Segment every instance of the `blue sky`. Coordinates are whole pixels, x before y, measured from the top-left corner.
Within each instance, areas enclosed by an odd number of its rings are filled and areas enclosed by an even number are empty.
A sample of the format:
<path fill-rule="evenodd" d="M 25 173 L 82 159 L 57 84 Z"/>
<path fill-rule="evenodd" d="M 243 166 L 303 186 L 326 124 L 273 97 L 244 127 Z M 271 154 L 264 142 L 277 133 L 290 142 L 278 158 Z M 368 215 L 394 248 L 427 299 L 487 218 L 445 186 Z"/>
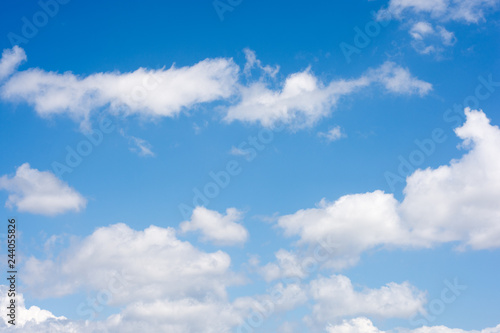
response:
<path fill-rule="evenodd" d="M 0 216 L 17 220 L 17 323 L 14 329 L 4 314 L 0 329 L 27 332 L 297 332 L 429 332 L 498 332 L 500 235 L 498 199 L 500 195 L 500 121 L 499 2 L 495 0 L 427 0 L 277 2 L 251 1 L 115 2 L 44 0 L 37 2 L 5 2 L 0 5 L 0 152 Z M 6 285 L 0 287 L 3 309 L 9 301 Z M 2 248 L 7 249 L 7 225 L 0 231 Z"/>

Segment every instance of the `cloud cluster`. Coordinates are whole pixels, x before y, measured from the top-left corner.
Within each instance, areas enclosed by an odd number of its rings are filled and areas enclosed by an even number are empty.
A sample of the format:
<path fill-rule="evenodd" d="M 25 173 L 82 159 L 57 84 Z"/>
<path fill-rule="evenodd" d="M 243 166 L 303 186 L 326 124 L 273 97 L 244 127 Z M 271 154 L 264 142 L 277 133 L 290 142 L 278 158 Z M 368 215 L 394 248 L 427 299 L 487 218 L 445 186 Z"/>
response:
<path fill-rule="evenodd" d="M 310 68 L 303 71 L 289 75 L 284 81 L 281 88 L 272 89 L 266 81 L 254 82 L 240 88 L 240 99 L 238 103 L 229 107 L 224 119 L 229 122 L 236 120 L 248 122 L 257 122 L 266 127 L 270 127 L 278 123 L 284 123 L 299 128 L 312 125 L 320 119 L 328 115 L 342 97 L 352 94 L 373 84 L 380 84 L 389 92 L 399 94 L 417 94 L 421 96 L 426 94 L 432 89 L 432 85 L 411 75 L 408 69 L 399 66 L 392 62 L 386 62 L 378 68 L 369 70 L 359 78 L 334 80 L 326 84 L 320 81 L 312 72 Z"/>
<path fill-rule="evenodd" d="M 215 299 L 226 299 L 226 285 L 237 283 L 238 277 L 229 270 L 231 259 L 227 253 L 220 251 L 208 253 L 199 250 L 189 243 L 178 240 L 174 229 L 151 226 L 142 231 L 136 231 L 124 224 L 116 224 L 108 227 L 101 227 L 92 234 L 66 251 L 65 254 L 53 260 L 40 260 L 34 257 L 27 259 L 24 268 L 24 282 L 35 293 L 42 297 L 68 295 L 82 289 L 100 290 L 108 288 L 108 283 L 117 274 L 121 275 L 127 284 L 127 288 L 113 297 L 111 304 L 123 304 L 136 300 L 154 300 L 161 298 L 177 299 L 187 297 L 211 297 Z"/>
<path fill-rule="evenodd" d="M 486 14 L 497 9 L 500 2 L 499 0 L 471 0 L 467 1 L 457 0 L 390 0 L 388 6 L 379 10 L 376 16 L 379 20 L 395 19 L 401 21 L 403 26 L 408 29 L 412 40 L 411 45 L 418 52 L 422 54 L 434 54 L 439 56 L 444 51 L 446 47 L 453 46 L 457 40 L 454 33 L 446 29 L 443 25 L 450 22 L 454 22 L 468 24 L 478 24 L 485 20 Z"/>
<path fill-rule="evenodd" d="M 378 190 L 374 192 L 346 195 L 333 202 L 322 200 L 316 208 L 302 209 L 292 214 L 279 217 L 277 225 L 282 228 L 286 236 L 298 236 L 298 243 L 309 246 L 319 243 L 326 235 L 336 247 L 336 253 L 328 264 L 337 269 L 356 263 L 361 253 L 368 250 L 383 247 L 427 247 L 446 242 L 455 242 L 461 248 L 486 249 L 500 247 L 500 209 L 496 200 L 500 195 L 500 153 L 498 149 L 500 142 L 500 129 L 490 124 L 489 120 L 482 111 L 472 111 L 466 108 L 465 113 L 467 119 L 463 126 L 454 131 L 463 141 L 462 147 L 470 150 L 461 158 L 435 169 L 418 170 L 408 177 L 403 202 L 398 202 L 393 195 Z"/>
<path fill-rule="evenodd" d="M 242 83 L 239 66 L 231 59 L 222 58 L 206 59 L 192 66 L 163 68 L 155 70 L 142 68 L 126 73 L 115 72 L 97 73 L 86 76 L 80 76 L 70 72 L 60 73 L 34 68 L 12 73 L 19 62 L 25 58 L 24 51 L 17 47 L 12 50 L 6 50 L 0 63 L 0 73 L 12 74 L 0 87 L 0 96 L 6 101 L 22 101 L 30 104 L 39 115 L 45 117 L 57 114 L 67 114 L 87 128 L 92 114 L 100 110 L 107 110 L 111 113 L 124 116 L 138 114 L 147 117 L 173 117 L 185 110 L 194 108 L 203 103 L 218 102 L 227 104 L 222 107 L 225 121 L 257 122 L 267 127 L 281 122 L 296 127 L 309 126 L 330 113 L 341 97 L 349 95 L 373 84 L 380 84 L 389 92 L 400 94 L 413 94 L 424 95 L 432 89 L 432 85 L 411 75 L 409 70 L 388 61 L 378 68 L 368 70 L 361 77 L 353 79 L 337 79 L 327 83 L 322 82 L 309 69 L 288 75 L 283 82 L 275 82 L 279 67 L 263 66 L 253 50 L 245 49 L 246 63 L 243 72 L 247 77 L 247 83 Z M 251 79 L 252 69 L 258 69 L 263 75 L 256 81 Z"/>
<path fill-rule="evenodd" d="M 74 211 L 78 212 L 86 207 L 87 201 L 84 197 L 75 190 L 59 179 L 53 173 L 46 171 L 40 171 L 30 167 L 29 163 L 25 163 L 16 169 L 16 174 L 12 177 L 5 175 L 0 178 L 0 188 L 9 192 L 8 199 L 6 203 L 7 207 L 16 207 L 18 211 L 52 216 L 70 211 Z"/>

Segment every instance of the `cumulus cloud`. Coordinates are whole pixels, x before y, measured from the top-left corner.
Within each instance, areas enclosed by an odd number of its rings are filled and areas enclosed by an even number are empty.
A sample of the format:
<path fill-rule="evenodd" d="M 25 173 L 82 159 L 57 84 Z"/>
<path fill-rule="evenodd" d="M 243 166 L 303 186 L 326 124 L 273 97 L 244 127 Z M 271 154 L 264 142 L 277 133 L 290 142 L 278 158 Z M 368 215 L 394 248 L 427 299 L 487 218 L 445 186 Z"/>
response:
<path fill-rule="evenodd" d="M 238 103 L 229 107 L 224 120 L 231 122 L 235 120 L 250 122 L 257 122 L 269 128 L 277 123 L 285 123 L 299 128 L 312 125 L 320 119 L 328 115 L 337 104 L 340 98 L 352 94 L 362 88 L 377 83 L 382 84 L 388 92 L 400 94 L 412 94 L 425 95 L 432 89 L 432 85 L 411 75 L 408 69 L 399 66 L 392 62 L 387 62 L 378 68 L 369 70 L 359 78 L 346 80 L 342 79 L 332 81 L 327 84 L 320 81 L 309 68 L 301 72 L 291 74 L 284 81 L 281 89 L 273 89 L 269 87 L 269 83 L 265 81 L 254 82 L 240 88 L 240 99 Z"/>
<path fill-rule="evenodd" d="M 0 188 L 9 192 L 9 195 L 6 204 L 8 208 L 16 207 L 18 211 L 52 216 L 70 211 L 74 211 L 78 212 L 86 207 L 87 200 L 74 189 L 70 187 L 50 172 L 46 171 L 40 171 L 30 167 L 29 163 L 25 163 L 16 169 L 16 174 L 12 177 L 5 175 L 0 178 Z"/>
<path fill-rule="evenodd" d="M 25 283 L 33 292 L 41 297 L 51 297 L 67 295 L 83 289 L 95 290 L 106 289 L 119 277 L 128 287 L 114 294 L 109 304 L 120 305 L 135 301 L 148 301 L 166 298 L 173 300 L 189 297 L 201 299 L 208 297 L 215 299 L 226 299 L 226 285 L 238 283 L 240 279 L 229 270 L 231 259 L 227 253 L 220 251 L 209 253 L 201 251 L 190 244 L 176 239 L 175 229 L 151 226 L 142 231 L 136 231 L 124 224 L 116 224 L 108 227 L 101 227 L 53 260 L 40 260 L 32 256 L 26 260 L 23 274 Z"/>
<path fill-rule="evenodd" d="M 22 327 L 26 326 L 37 325 L 51 319 L 58 320 L 62 320 L 67 319 L 64 317 L 57 317 L 49 311 L 41 309 L 36 306 L 32 306 L 26 309 L 24 297 L 22 294 L 16 293 L 16 318 L 15 322 L 18 327 Z M 0 285 L 0 305 L 3 309 L 7 309 L 10 303 L 10 297 L 8 297 L 8 293 L 9 287 L 4 285 Z M 3 314 L 2 317 L 2 325 L 0 325 L 0 328 L 4 327 L 12 327 L 8 322 L 11 318 Z"/>
<path fill-rule="evenodd" d="M 464 156 L 436 169 L 417 170 L 407 178 L 403 202 L 398 202 L 393 195 L 379 190 L 367 193 L 346 195 L 333 202 L 322 200 L 316 208 L 302 209 L 292 214 L 278 217 L 277 225 L 283 229 L 286 236 L 298 236 L 298 244 L 310 246 L 317 244 L 326 236 L 332 244 L 336 245 L 335 252 L 326 264 L 334 268 L 339 269 L 356 263 L 361 253 L 368 250 L 383 247 L 401 248 L 416 247 L 428 247 L 447 242 L 454 242 L 461 248 L 483 249 L 500 247 L 500 211 L 496 198 L 500 197 L 500 153 L 498 149 L 500 142 L 500 128 L 491 124 L 483 111 L 472 111 L 466 108 L 465 113 L 467 119 L 463 126 L 454 131 L 463 141 L 462 147 L 469 150 Z"/>
<path fill-rule="evenodd" d="M 371 315 L 386 318 L 408 318 L 412 315 L 423 311 L 423 306 L 426 302 L 425 294 L 406 282 L 399 284 L 392 282 L 378 289 L 374 289 L 366 288 L 360 291 L 355 290 L 349 278 L 341 275 L 333 275 L 327 278 L 324 276 L 310 282 L 310 291 L 312 298 L 315 302 L 312 315 L 317 322 L 325 322 L 348 316 L 359 315 Z"/>
<path fill-rule="evenodd" d="M 15 46 L 11 49 L 5 49 L 2 54 L 0 61 L 0 81 L 12 74 L 23 61 L 26 61 L 26 55 L 23 49 L 18 46 Z"/>
<path fill-rule="evenodd" d="M 198 206 L 193 211 L 190 221 L 185 221 L 181 223 L 179 228 L 183 233 L 195 231 L 201 231 L 203 241 L 209 241 L 221 245 L 228 245 L 243 244 L 248 238 L 248 232 L 244 227 L 244 226 L 238 223 L 242 218 L 242 213 L 234 208 L 228 208 L 225 216 L 219 213 L 205 208 L 205 207 Z"/>
<path fill-rule="evenodd" d="M 500 332 L 500 325 L 491 328 L 487 328 L 480 330 L 473 330 L 469 331 L 455 328 L 449 328 L 445 326 L 435 326 L 429 327 L 425 326 L 417 329 L 406 329 L 402 328 L 393 330 L 385 331 L 380 330 L 376 327 L 373 324 L 368 318 L 364 317 L 352 318 L 354 319 L 344 320 L 341 324 L 335 325 L 329 325 L 326 330 L 329 333 L 401 333 L 496 333 Z"/>

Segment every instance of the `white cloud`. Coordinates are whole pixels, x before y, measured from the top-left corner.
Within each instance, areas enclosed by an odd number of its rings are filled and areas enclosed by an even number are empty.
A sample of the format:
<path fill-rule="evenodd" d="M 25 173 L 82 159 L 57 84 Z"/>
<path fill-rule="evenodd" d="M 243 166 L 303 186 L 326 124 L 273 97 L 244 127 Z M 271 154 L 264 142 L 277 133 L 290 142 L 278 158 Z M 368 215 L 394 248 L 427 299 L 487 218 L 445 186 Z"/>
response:
<path fill-rule="evenodd" d="M 128 149 L 131 151 L 137 154 L 142 157 L 153 157 L 156 155 L 155 154 L 152 150 L 152 145 L 147 141 L 143 139 L 133 136 L 131 136 L 127 135 L 121 128 L 120 133 L 120 134 L 127 139 L 132 145 L 133 146 Z"/>
<path fill-rule="evenodd" d="M 370 320 L 364 317 L 359 317 L 348 320 L 343 320 L 342 324 L 336 325 L 331 325 L 327 327 L 326 331 L 329 333 L 385 333 L 377 329 Z"/>
<path fill-rule="evenodd" d="M 244 226 L 238 223 L 242 218 L 242 213 L 234 208 L 228 208 L 225 216 L 219 213 L 205 208 L 205 207 L 198 206 L 194 209 L 191 217 L 191 221 L 185 221 L 180 224 L 180 230 L 184 233 L 194 231 L 200 231 L 202 234 L 202 241 L 209 241 L 221 245 L 232 245 L 244 243 L 248 238 L 248 232 L 244 227 Z"/>
<path fill-rule="evenodd" d="M 467 120 L 463 126 L 455 130 L 458 136 L 465 141 L 463 146 L 471 150 L 462 157 L 436 169 L 417 170 L 407 178 L 407 184 L 404 190 L 404 201 L 398 202 L 392 195 L 381 191 L 359 194 L 346 195 L 331 203 L 322 200 L 316 208 L 304 209 L 292 214 L 279 217 L 277 224 L 283 229 L 286 236 L 298 236 L 300 245 L 313 246 L 326 237 L 336 246 L 335 252 L 325 265 L 339 269 L 356 263 L 361 253 L 367 250 L 382 247 L 428 247 L 446 242 L 456 242 L 460 248 L 469 247 L 475 249 L 500 248 L 500 208 L 496 199 L 500 196 L 500 150 L 500 128 L 491 125 L 483 112 L 465 109 Z"/>
<path fill-rule="evenodd" d="M 498 0 L 470 0 L 466 1 L 460 0 L 390 0 L 388 6 L 379 10 L 376 16 L 378 20 L 386 20 L 395 19 L 401 21 L 402 26 L 409 29 L 409 32 L 413 39 L 411 43 L 412 47 L 418 52 L 422 54 L 435 54 L 439 56 L 444 50 L 444 46 L 453 46 L 457 40 L 454 33 L 447 30 L 442 24 L 448 23 L 454 21 L 467 24 L 477 24 L 484 20 L 487 13 L 496 10 L 500 1 Z M 431 21 L 438 25 L 435 30 Z"/>
<path fill-rule="evenodd" d="M 12 74 L 23 61 L 26 61 L 26 55 L 23 49 L 18 46 L 15 46 L 11 49 L 5 49 L 2 54 L 0 61 L 0 81 Z"/>
<path fill-rule="evenodd" d="M 250 155 L 250 152 L 248 150 L 244 150 L 236 147 L 234 146 L 232 146 L 230 151 L 229 152 L 231 155 L 236 156 L 242 156 L 246 158 Z"/>
<path fill-rule="evenodd" d="M 458 0 L 390 0 L 387 8 L 381 9 L 378 13 L 379 18 L 395 17 L 397 19 L 402 20 L 411 15 L 427 14 L 431 18 L 439 19 L 445 21 L 453 20 L 468 23 L 477 23 L 482 20 L 484 20 L 485 12 L 495 9 L 498 4 L 498 0 L 470 0 L 466 1 Z"/>
<path fill-rule="evenodd" d="M 50 319 L 61 320 L 65 319 L 65 317 L 57 317 L 47 310 L 43 310 L 36 306 L 32 306 L 29 308 L 25 308 L 25 302 L 24 297 L 21 293 L 16 293 L 15 303 L 16 307 L 16 311 L 15 322 L 18 327 L 23 327 L 26 325 L 34 325 L 42 323 Z M 8 293 L 9 287 L 4 285 L 0 285 L 0 305 L 4 312 L 9 312 L 5 309 L 10 305 L 10 301 L 11 297 L 8 297 Z M 4 313 L 1 315 L 3 325 L 0 324 L 0 328 L 2 326 L 7 327 L 11 326 L 7 321 L 12 319 Z"/>
<path fill-rule="evenodd" d="M 48 72 L 41 69 L 33 69 L 17 72 L 5 82 L 1 90 L 1 96 L 8 101 L 22 100 L 33 106 L 37 113 L 42 116 L 47 116 L 55 114 L 68 113 L 76 119 L 81 120 L 87 120 L 91 112 L 103 108 L 109 108 L 113 113 L 134 114 L 140 114 L 148 116 L 174 116 L 186 108 L 192 107 L 200 103 L 210 102 L 229 97 L 233 94 L 238 75 L 239 67 L 230 59 L 217 58 L 204 60 L 192 66 L 177 68 L 173 66 L 168 69 L 151 70 L 140 68 L 133 72 L 123 73 L 115 72 L 97 73 L 82 77 L 69 72 L 62 73 Z"/>
<path fill-rule="evenodd" d="M 329 142 L 335 141 L 343 137 L 345 137 L 345 135 L 342 131 L 340 127 L 341 126 L 335 126 L 328 131 L 326 132 L 320 132 L 319 131 L 318 136 L 324 138 Z"/>
<path fill-rule="evenodd" d="M 340 98 L 351 94 L 374 83 L 381 83 L 389 92 L 403 94 L 415 94 L 424 95 L 432 89 L 432 85 L 413 77 L 408 70 L 391 62 L 387 62 L 378 68 L 370 70 L 364 75 L 357 79 L 346 80 L 342 79 L 332 81 L 328 84 L 324 84 L 313 74 L 309 68 L 304 71 L 289 75 L 282 84 L 282 89 L 272 90 L 265 81 L 259 81 L 240 88 L 241 99 L 237 104 L 229 107 L 225 118 L 228 123 L 237 120 L 248 122 L 258 122 L 267 127 L 272 126 L 277 123 L 284 123 L 298 128 L 310 126 L 323 117 L 327 116 L 338 102 Z"/>
<path fill-rule="evenodd" d="M 344 320 L 341 324 L 335 325 L 330 325 L 325 329 L 329 333 L 400 333 L 500 333 L 500 325 L 491 328 L 487 328 L 480 330 L 473 330 L 469 331 L 455 328 L 449 328 L 445 326 L 435 326 L 429 327 L 425 326 L 420 328 L 412 329 L 406 329 L 402 328 L 393 330 L 385 331 L 380 330 L 374 326 L 372 322 L 367 318 L 363 317 L 353 318 L 354 319 Z"/>
<path fill-rule="evenodd" d="M 355 290 L 349 278 L 341 275 L 333 275 L 327 278 L 322 277 L 312 281 L 309 288 L 312 298 L 315 302 L 312 315 L 317 322 L 321 323 L 348 316 L 363 315 L 371 315 L 386 318 L 407 318 L 414 314 L 424 311 L 423 307 L 426 301 L 425 294 L 406 282 L 399 284 L 392 282 L 378 289 L 365 288 L 360 291 Z"/>
<path fill-rule="evenodd" d="M 130 136 L 130 139 L 134 146 L 130 150 L 136 153 L 140 156 L 147 157 L 154 157 L 155 155 L 153 151 L 151 150 L 152 148 L 151 144 L 147 141 L 143 139 L 132 136 Z"/>
<path fill-rule="evenodd" d="M 113 293 L 109 305 L 117 305 L 129 303 L 133 301 L 151 301 L 165 298 L 174 300 L 188 297 L 200 299 L 209 298 L 225 300 L 226 296 L 226 285 L 238 283 L 241 279 L 229 270 L 231 261 L 229 255 L 221 251 L 207 253 L 199 250 L 187 242 L 183 242 L 177 239 L 173 228 L 164 228 L 151 226 L 142 231 L 136 231 L 124 224 L 116 224 L 108 227 L 101 227 L 53 260 L 42 260 L 32 257 L 26 260 L 23 275 L 26 286 L 41 297 L 55 297 L 70 294 L 82 289 L 95 290 L 105 290 L 120 284 L 126 286 Z"/>
<path fill-rule="evenodd" d="M 439 54 L 444 51 L 443 46 L 453 46 L 456 42 L 456 38 L 454 33 L 449 31 L 442 26 L 437 26 L 435 30 L 430 23 L 421 20 L 413 25 L 409 32 L 413 39 L 412 44 L 413 48 L 418 52 L 422 54 L 429 54 L 434 53 Z"/>
<path fill-rule="evenodd" d="M 411 29 L 410 32 L 411 35 L 414 39 L 421 40 L 426 36 L 435 32 L 431 24 L 427 22 L 421 21 L 414 24 Z"/>
<path fill-rule="evenodd" d="M 461 246 L 469 246 L 474 249 L 496 248 L 500 246 L 500 207 L 496 199 L 500 197 L 500 152 L 498 148 L 500 144 L 500 129 L 496 126 L 492 126 L 489 120 L 483 112 L 465 109 L 467 120 L 463 126 L 455 130 L 457 136 L 463 140 L 463 147 L 471 150 L 458 160 L 453 160 L 450 164 L 434 169 L 417 170 L 407 178 L 407 184 L 404 190 L 405 197 L 400 208 L 401 215 L 413 232 L 413 236 L 434 243 L 455 241 L 460 242 Z"/>
<path fill-rule="evenodd" d="M 425 95 L 433 86 L 412 76 L 408 70 L 388 61 L 378 69 L 370 70 L 358 79 L 339 79 L 324 85 L 309 69 L 289 75 L 284 82 L 276 83 L 281 89 L 271 89 L 270 86 L 280 67 L 263 66 L 253 50 L 245 49 L 246 63 L 243 72 L 250 78 L 253 67 L 261 70 L 260 80 L 244 84 L 240 83 L 239 68 L 232 59 L 220 58 L 204 60 L 192 66 L 153 70 L 142 68 L 126 73 L 115 72 L 97 73 L 86 76 L 79 76 L 69 72 L 61 73 L 49 72 L 36 68 L 15 72 L 0 88 L 0 96 L 6 101 L 23 101 L 31 105 L 40 116 L 48 116 L 58 114 L 68 114 L 74 119 L 81 122 L 83 128 L 88 128 L 91 114 L 103 109 L 115 114 L 127 115 L 138 114 L 149 117 L 173 117 L 186 109 L 195 107 L 199 104 L 217 101 L 226 101 L 230 103 L 223 111 L 225 115 L 224 119 L 229 122 L 236 120 L 247 122 L 258 122 L 267 127 L 279 122 L 288 124 L 295 127 L 304 127 L 309 126 L 330 113 L 341 97 L 352 94 L 362 88 L 379 82 L 390 92 L 404 94 L 414 94 Z M 2 62 L 8 63 L 12 57 L 5 53 Z M 17 52 L 25 53 L 18 47 Z M 15 67 L 10 66 L 9 72 Z"/>
<path fill-rule="evenodd" d="M 289 251 L 283 249 L 279 249 L 275 254 L 276 260 L 277 258 L 277 263 L 269 263 L 259 269 L 260 274 L 263 276 L 266 281 L 271 281 L 284 278 L 288 278 L 293 277 L 303 279 L 307 276 L 307 272 L 303 269 L 301 260 L 297 255 Z"/>
<path fill-rule="evenodd" d="M 25 163 L 16 170 L 15 176 L 11 177 L 7 175 L 0 177 L 0 188 L 9 192 L 8 199 L 6 203 L 6 207 L 10 207 L 16 206 L 18 211 L 52 216 L 70 211 L 74 211 L 78 212 L 86 207 L 87 200 L 75 190 L 59 179 L 53 173 L 46 171 L 41 171 L 31 168 L 28 163 Z"/>
<path fill-rule="evenodd" d="M 256 67 L 263 71 L 263 73 L 270 76 L 271 77 L 275 77 L 279 70 L 279 66 L 272 67 L 268 65 L 264 66 L 263 66 L 261 62 L 256 56 L 256 55 L 255 51 L 246 48 L 243 50 L 245 55 L 246 61 L 243 72 L 248 76 L 252 75 L 251 74 L 251 70 Z"/>

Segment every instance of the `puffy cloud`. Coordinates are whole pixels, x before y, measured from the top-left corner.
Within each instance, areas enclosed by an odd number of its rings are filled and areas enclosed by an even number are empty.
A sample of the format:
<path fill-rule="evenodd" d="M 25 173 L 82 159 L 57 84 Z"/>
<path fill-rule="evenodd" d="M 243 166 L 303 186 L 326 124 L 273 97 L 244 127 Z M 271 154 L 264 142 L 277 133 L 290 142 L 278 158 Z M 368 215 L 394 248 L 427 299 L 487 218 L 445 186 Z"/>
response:
<path fill-rule="evenodd" d="M 316 208 L 302 209 L 292 214 L 279 217 L 277 223 L 284 231 L 285 236 L 299 236 L 298 244 L 312 246 L 328 237 L 330 243 L 336 245 L 335 252 L 326 264 L 337 269 L 355 264 L 363 251 L 381 247 L 428 247 L 446 242 L 457 242 L 461 248 L 468 247 L 475 249 L 500 248 L 500 210 L 496 198 L 500 197 L 500 152 L 497 148 L 500 144 L 500 129 L 496 126 L 492 126 L 483 112 L 465 109 L 467 119 L 463 126 L 454 131 L 463 141 L 462 147 L 469 149 L 468 153 L 447 165 L 432 169 L 418 170 L 408 177 L 403 202 L 398 202 L 392 194 L 376 191 L 367 193 L 346 195 L 331 203 L 322 200 Z"/>
<path fill-rule="evenodd" d="M 364 317 L 357 317 L 359 318 L 354 318 L 350 320 L 344 320 L 342 324 L 336 325 L 335 326 L 331 325 L 325 330 L 329 333 L 385 333 L 377 329 L 370 320 Z"/>
<path fill-rule="evenodd" d="M 498 149 L 500 145 L 500 129 L 496 126 L 492 126 L 489 120 L 483 112 L 465 109 L 467 120 L 463 126 L 455 130 L 456 135 L 463 140 L 462 147 L 471 150 L 458 160 L 453 160 L 450 164 L 434 169 L 417 170 L 407 178 L 407 184 L 404 190 L 405 197 L 400 208 L 401 215 L 413 232 L 413 236 L 433 243 L 457 241 L 463 246 L 469 246 L 474 249 L 496 248 L 500 246 L 500 208 L 497 200 L 500 196 L 500 153 Z"/>
<path fill-rule="evenodd" d="M 204 60 L 192 66 L 177 68 L 173 66 L 168 69 L 161 69 L 153 70 L 142 68 L 126 73 L 112 72 L 92 74 L 84 77 L 68 72 L 62 74 L 54 72 L 48 72 L 41 69 L 30 69 L 16 73 L 6 81 L 1 89 L 1 96 L 7 100 L 22 100 L 33 106 L 37 113 L 42 116 L 55 114 L 68 113 L 78 120 L 87 120 L 92 111 L 102 108 L 107 107 L 114 112 L 122 112 L 127 115 L 137 113 L 149 116 L 174 116 L 186 108 L 192 107 L 200 103 L 210 102 L 231 96 L 234 92 L 234 88 L 238 75 L 239 67 L 230 59 L 217 58 Z"/>
<path fill-rule="evenodd" d="M 53 173 L 46 171 L 41 171 L 31 168 L 28 163 L 25 163 L 17 168 L 15 176 L 11 177 L 7 175 L 0 177 L 0 189 L 6 190 L 10 193 L 5 206 L 9 207 L 16 206 L 18 211 L 52 216 L 70 211 L 74 211 L 78 212 L 86 207 L 87 200 L 75 190 L 59 179 Z"/>
<path fill-rule="evenodd" d="M 314 75 L 309 68 L 301 72 L 291 74 L 285 80 L 281 89 L 271 89 L 266 81 L 255 82 L 240 88 L 240 102 L 228 108 L 225 120 L 229 122 L 236 120 L 251 122 L 258 122 L 267 127 L 272 126 L 277 123 L 285 123 L 299 128 L 309 126 L 330 113 L 332 108 L 337 105 L 340 98 L 351 94 L 374 83 L 381 83 L 389 92 L 403 94 L 415 94 L 424 95 L 432 89 L 432 85 L 412 76 L 408 70 L 389 61 L 376 69 L 368 70 L 366 74 L 356 79 L 345 80 L 341 79 L 325 84 Z"/>
<path fill-rule="evenodd" d="M 36 306 L 32 306 L 26 309 L 24 297 L 22 294 L 16 293 L 16 318 L 15 322 L 17 327 L 23 327 L 26 325 L 37 325 L 46 321 L 50 319 L 59 320 L 64 320 L 66 317 L 57 317 L 50 312 L 46 310 L 41 309 Z M 9 287 L 4 285 L 0 285 L 0 305 L 3 309 L 7 309 L 10 303 L 10 297 L 8 297 L 8 293 Z M 11 318 L 4 314 L 2 316 L 2 324 L 0 324 L 0 330 L 2 327 L 8 327 L 12 326 L 8 322 Z"/>
<path fill-rule="evenodd" d="M 189 243 L 177 240 L 174 229 L 151 226 L 142 231 L 136 231 L 124 224 L 117 224 L 107 227 L 102 227 L 94 231 L 91 235 L 76 243 L 61 255 L 53 260 L 40 260 L 31 256 L 26 262 L 23 274 L 25 284 L 36 294 L 42 297 L 51 297 L 67 295 L 82 289 L 99 290 L 111 290 L 112 296 L 109 305 L 125 304 L 134 301 L 148 301 L 166 298 L 173 300 L 189 297 L 201 299 L 205 298 L 226 299 L 226 286 L 241 281 L 229 268 L 231 261 L 229 255 L 221 251 L 210 253 L 202 252 Z M 125 284 L 126 288 L 119 288 Z"/>
<path fill-rule="evenodd" d="M 18 46 L 15 46 L 11 49 L 5 49 L 2 54 L 0 61 L 0 81 L 12 74 L 23 61 L 26 61 L 26 55 L 23 49 Z"/>
<path fill-rule="evenodd" d="M 180 224 L 180 230 L 184 233 L 194 231 L 200 231 L 202 234 L 202 241 L 209 241 L 221 245 L 232 245 L 244 243 L 248 238 L 248 231 L 241 224 L 237 223 L 242 217 L 242 213 L 234 208 L 228 208 L 225 216 L 219 213 L 205 208 L 205 207 L 198 206 L 193 211 L 190 221 L 185 221 Z"/>
<path fill-rule="evenodd" d="M 299 236 L 299 244 L 308 245 L 317 244 L 326 234 L 329 238 L 329 243 L 335 244 L 336 248 L 334 253 L 327 264 L 338 269 L 354 264 L 362 252 L 380 245 L 404 245 L 410 242 L 409 233 L 402 225 L 397 210 L 398 203 L 392 194 L 387 194 L 381 191 L 377 191 L 369 193 L 346 195 L 331 204 L 322 199 L 317 208 L 300 210 L 293 214 L 283 216 L 278 219 L 278 224 L 284 231 L 286 236 Z"/>
<path fill-rule="evenodd" d="M 310 282 L 310 292 L 313 300 L 316 302 L 313 308 L 313 317 L 318 322 L 324 322 L 348 316 L 363 315 L 372 315 L 387 318 L 407 318 L 412 315 L 423 311 L 423 306 L 426 301 L 425 294 L 406 282 L 399 284 L 392 282 L 378 289 L 372 289 L 366 288 L 360 291 L 355 290 L 349 278 L 341 275 L 333 275 L 327 278 L 321 277 Z"/>
<path fill-rule="evenodd" d="M 476 330 L 467 331 L 461 329 L 449 328 L 445 326 L 437 326 L 429 327 L 425 326 L 420 328 L 410 330 L 402 328 L 388 331 L 382 331 L 375 327 L 371 321 L 364 317 L 359 317 L 348 320 L 344 320 L 341 324 L 328 326 L 326 330 L 329 333 L 405 333 L 496 333 L 500 332 L 500 325 L 490 328 L 486 328 L 480 331 Z"/>

